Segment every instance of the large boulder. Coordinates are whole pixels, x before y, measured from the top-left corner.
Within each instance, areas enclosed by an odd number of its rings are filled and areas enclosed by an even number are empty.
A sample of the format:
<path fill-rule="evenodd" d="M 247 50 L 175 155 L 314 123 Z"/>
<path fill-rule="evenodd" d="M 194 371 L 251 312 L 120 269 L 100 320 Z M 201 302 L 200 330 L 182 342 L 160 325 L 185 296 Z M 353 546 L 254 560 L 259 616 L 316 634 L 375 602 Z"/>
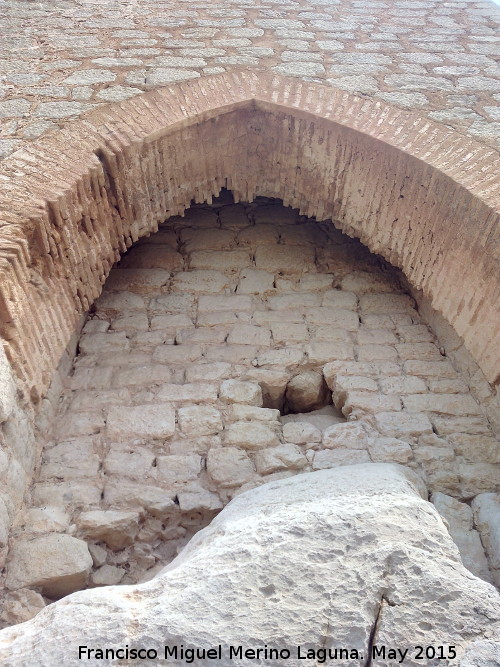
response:
<path fill-rule="evenodd" d="M 216 651 L 194 659 L 192 664 L 225 666 L 274 665 L 309 667 L 324 663 L 324 650 L 349 649 L 349 656 L 325 661 L 347 667 L 371 664 L 368 655 L 377 650 L 373 663 L 378 667 L 398 664 L 398 650 L 405 651 L 404 665 L 459 665 L 467 650 L 466 665 L 474 665 L 474 642 L 480 651 L 482 664 L 492 664 L 499 646 L 492 640 L 500 619 L 500 596 L 494 587 L 466 570 L 442 520 L 411 471 L 394 464 L 362 464 L 300 475 L 267 484 L 237 496 L 207 528 L 197 534 L 178 557 L 150 582 L 136 586 L 104 588 L 79 592 L 46 608 L 31 621 L 0 632 L 0 664 L 7 667 L 81 664 L 78 650 L 87 665 L 115 664 L 110 657 L 103 661 L 94 649 L 150 649 L 149 658 L 131 664 L 186 665 L 180 648 Z M 444 652 L 446 660 L 417 659 L 417 645 Z M 267 647 L 267 654 L 246 653 Z M 168 661 L 164 660 L 165 646 L 169 647 Z M 269 651 L 282 651 L 279 659 Z"/>

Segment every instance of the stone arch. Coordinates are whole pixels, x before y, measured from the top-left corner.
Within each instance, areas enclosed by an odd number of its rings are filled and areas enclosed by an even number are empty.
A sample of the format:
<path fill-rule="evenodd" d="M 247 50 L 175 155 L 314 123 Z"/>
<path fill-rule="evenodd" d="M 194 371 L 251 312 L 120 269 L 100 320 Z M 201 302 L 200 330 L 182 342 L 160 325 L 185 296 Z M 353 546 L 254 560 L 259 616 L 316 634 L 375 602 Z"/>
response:
<path fill-rule="evenodd" d="M 184 212 L 191 202 L 209 200 L 225 185 L 240 199 L 250 201 L 257 195 L 275 197 L 317 219 L 333 218 L 340 228 L 403 270 L 410 283 L 421 291 L 455 328 L 490 382 L 496 381 L 500 372 L 499 315 L 494 305 L 500 301 L 497 162 L 494 150 L 411 113 L 324 86 L 262 73 L 233 72 L 152 91 L 119 104 L 100 108 L 64 129 L 22 149 L 2 164 L 0 283 L 1 332 L 14 370 L 35 401 L 44 392 L 78 320 L 98 296 L 108 272 L 120 253 L 141 237 L 152 233 L 166 217 Z"/>

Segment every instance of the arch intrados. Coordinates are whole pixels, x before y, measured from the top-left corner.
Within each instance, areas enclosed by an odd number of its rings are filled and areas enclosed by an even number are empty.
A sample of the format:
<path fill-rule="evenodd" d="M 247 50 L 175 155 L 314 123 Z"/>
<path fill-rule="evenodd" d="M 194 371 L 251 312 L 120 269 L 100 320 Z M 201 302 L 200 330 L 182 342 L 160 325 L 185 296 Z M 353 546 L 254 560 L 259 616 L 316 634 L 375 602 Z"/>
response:
<path fill-rule="evenodd" d="M 192 199 L 204 200 L 228 183 L 239 199 L 251 199 L 257 194 L 279 197 L 308 216 L 333 217 L 340 227 L 403 270 L 412 285 L 422 290 L 462 337 L 488 379 L 495 382 L 500 371 L 499 333 L 498 228 L 498 162 L 493 150 L 417 115 L 371 100 L 364 100 L 326 86 L 261 73 L 233 72 L 151 91 L 122 103 L 101 107 L 60 131 L 28 145 L 3 162 L 0 174 L 4 187 L 0 197 L 2 215 L 0 308 L 3 334 L 15 372 L 35 394 L 43 392 L 80 316 L 98 295 L 113 262 L 133 241 L 154 231 L 167 216 L 182 213 Z M 192 150 L 199 138 L 205 139 L 205 167 L 183 181 L 175 182 L 189 138 Z M 233 142 L 222 147 L 240 151 L 228 156 L 217 143 L 229 129 L 241 131 Z M 182 151 L 176 162 L 162 162 L 168 148 Z M 167 188 L 165 167 L 174 182 Z"/>

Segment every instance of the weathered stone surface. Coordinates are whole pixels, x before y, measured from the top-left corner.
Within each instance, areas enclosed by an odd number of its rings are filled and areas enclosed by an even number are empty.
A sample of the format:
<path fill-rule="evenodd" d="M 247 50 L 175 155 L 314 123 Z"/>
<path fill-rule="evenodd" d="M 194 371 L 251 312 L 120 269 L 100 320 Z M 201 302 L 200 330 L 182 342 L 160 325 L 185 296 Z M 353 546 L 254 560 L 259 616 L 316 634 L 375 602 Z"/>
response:
<path fill-rule="evenodd" d="M 17 540 L 12 546 L 7 570 L 6 587 L 11 590 L 23 588 L 40 588 L 44 595 L 52 599 L 57 599 L 84 587 L 92 565 L 92 559 L 85 542 L 65 534 L 51 534 L 30 539 Z"/>
<path fill-rule="evenodd" d="M 500 498 L 498 494 L 490 493 L 480 494 L 472 501 L 472 507 L 475 525 L 481 536 L 481 541 L 485 548 L 494 582 L 498 586 L 500 586 Z"/>
<path fill-rule="evenodd" d="M 221 385 L 219 394 L 221 399 L 229 403 L 240 403 L 259 407 L 262 406 L 262 390 L 258 384 L 249 382 L 243 382 L 235 380 L 226 380 Z"/>
<path fill-rule="evenodd" d="M 111 439 L 155 438 L 158 439 L 167 438 L 175 433 L 175 413 L 169 405 L 163 405 L 148 405 L 129 407 L 113 407 L 108 414 L 107 423 L 107 431 Z"/>
<path fill-rule="evenodd" d="M 19 589 L 14 591 L 6 592 L 3 596 L 3 600 L 0 606 L 0 627 L 5 627 L 27 621 L 34 617 L 40 611 L 45 607 L 45 602 L 42 596 L 38 593 L 29 589 Z"/>
<path fill-rule="evenodd" d="M 236 422 L 228 427 L 225 438 L 225 442 L 230 445 L 253 451 L 267 447 L 276 446 L 279 442 L 276 433 L 266 425 L 262 423 Z"/>
<path fill-rule="evenodd" d="M 291 412 L 305 412 L 314 410 L 323 406 L 327 401 L 328 389 L 322 375 L 319 372 L 309 371 L 298 374 L 289 381 L 286 389 L 285 398 Z"/>
<path fill-rule="evenodd" d="M 136 512 L 131 512 L 107 510 L 96 510 L 80 514 L 78 521 L 78 526 L 81 532 L 92 539 L 98 541 L 104 541 L 112 550 L 119 550 L 132 543 L 138 531 L 138 526 L 139 514 Z"/>
<path fill-rule="evenodd" d="M 52 664 L 77 664 L 76 645 L 119 647 L 129 642 L 132 600 L 135 641 L 162 652 L 165 645 L 208 647 L 222 643 L 221 666 L 245 665 L 249 660 L 229 658 L 229 645 L 281 647 L 285 646 L 320 647 L 326 631 L 316 623 L 318 615 L 325 616 L 327 645 L 349 646 L 365 656 L 376 623 L 377 645 L 404 646 L 418 641 L 425 645 L 454 643 L 459 662 L 468 649 L 473 656 L 474 642 L 482 642 L 482 656 L 488 657 L 495 648 L 483 640 L 499 620 L 499 595 L 492 586 L 472 576 L 461 564 L 458 553 L 435 509 L 423 499 L 417 477 L 395 465 L 368 464 L 276 481 L 239 496 L 207 528 L 196 536 L 173 563 L 140 589 L 140 599 L 133 589 L 110 588 L 83 592 L 42 612 L 20 630 L 7 628 L 0 635 L 1 663 L 9 667 L 31 660 L 41 665 L 49 655 Z M 246 590 L 244 609 L 234 591 Z M 295 654 L 287 662 L 293 667 L 304 664 Z M 432 623 L 428 623 L 427 607 L 432 608 Z M 364 584 L 361 592 L 357 583 L 361 575 Z M 297 594 L 290 598 L 290 582 Z M 198 614 L 191 613 L 195 601 Z M 346 514 L 356 519 L 346 522 Z"/>

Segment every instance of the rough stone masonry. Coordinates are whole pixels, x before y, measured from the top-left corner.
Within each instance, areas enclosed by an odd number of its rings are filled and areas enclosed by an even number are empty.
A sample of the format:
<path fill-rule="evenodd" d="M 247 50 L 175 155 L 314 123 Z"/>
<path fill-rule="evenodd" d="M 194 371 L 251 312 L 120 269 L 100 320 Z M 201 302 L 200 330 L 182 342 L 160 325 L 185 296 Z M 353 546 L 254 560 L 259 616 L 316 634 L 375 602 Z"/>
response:
<path fill-rule="evenodd" d="M 497 487 L 500 479 L 498 444 L 487 419 L 462 377 L 445 356 L 432 330 L 420 316 L 402 275 L 330 223 L 308 219 L 270 199 L 235 205 L 228 192 L 211 205 L 193 206 L 183 218 L 171 218 L 154 234 L 133 246 L 113 269 L 82 330 L 74 360 L 31 491 L 31 502 L 15 527 L 5 578 L 6 591 L 1 619 L 6 625 L 26 618 L 50 601 L 87 586 L 137 583 L 151 578 L 237 494 L 264 483 L 301 473 L 366 462 L 395 462 L 413 469 L 425 483 L 433 503 L 446 522 L 467 567 L 479 577 L 499 584 Z"/>

